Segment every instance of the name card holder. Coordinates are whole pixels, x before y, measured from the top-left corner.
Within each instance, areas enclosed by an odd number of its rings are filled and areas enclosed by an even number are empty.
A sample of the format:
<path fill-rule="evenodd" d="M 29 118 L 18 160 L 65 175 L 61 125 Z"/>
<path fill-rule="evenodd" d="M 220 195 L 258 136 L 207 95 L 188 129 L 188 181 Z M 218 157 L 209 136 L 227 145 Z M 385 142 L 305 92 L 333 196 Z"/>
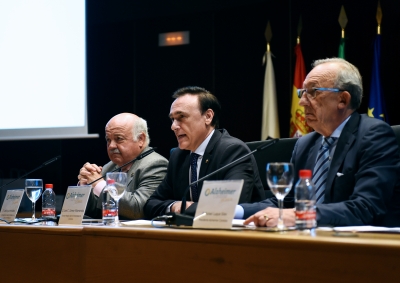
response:
<path fill-rule="evenodd" d="M 85 186 L 69 186 L 65 197 L 61 212 L 61 216 L 58 225 L 81 225 L 85 210 L 91 190 L 91 185 Z"/>
<path fill-rule="evenodd" d="M 236 206 L 238 203 L 244 181 L 242 180 L 225 180 L 221 181 L 204 181 L 199 200 L 193 224 L 193 228 L 224 229 L 232 229 L 232 220 L 234 216 Z"/>
<path fill-rule="evenodd" d="M 9 222 L 10 222 L 14 221 L 18 211 L 24 192 L 24 190 L 19 189 L 15 190 L 8 190 L 1 209 L 0 214 L 0 218 L 1 218 Z"/>

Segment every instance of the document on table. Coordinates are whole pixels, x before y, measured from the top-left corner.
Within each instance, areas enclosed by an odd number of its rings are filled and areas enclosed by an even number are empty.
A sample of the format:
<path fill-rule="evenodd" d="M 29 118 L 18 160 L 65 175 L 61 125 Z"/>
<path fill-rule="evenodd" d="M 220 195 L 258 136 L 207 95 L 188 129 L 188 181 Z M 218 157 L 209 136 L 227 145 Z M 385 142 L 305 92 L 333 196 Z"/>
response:
<path fill-rule="evenodd" d="M 341 227 L 335 227 L 331 228 L 327 227 L 321 227 L 317 228 L 318 230 L 325 231 L 346 232 L 379 232 L 396 233 L 400 233 L 400 227 L 392 227 L 394 228 L 375 226 L 345 226 Z"/>
<path fill-rule="evenodd" d="M 138 226 L 152 226 L 152 221 L 146 220 L 131 220 L 133 221 L 129 221 L 121 222 L 121 226 L 133 227 Z M 153 221 L 153 225 L 156 226 L 166 226 L 165 222 L 163 221 Z"/>

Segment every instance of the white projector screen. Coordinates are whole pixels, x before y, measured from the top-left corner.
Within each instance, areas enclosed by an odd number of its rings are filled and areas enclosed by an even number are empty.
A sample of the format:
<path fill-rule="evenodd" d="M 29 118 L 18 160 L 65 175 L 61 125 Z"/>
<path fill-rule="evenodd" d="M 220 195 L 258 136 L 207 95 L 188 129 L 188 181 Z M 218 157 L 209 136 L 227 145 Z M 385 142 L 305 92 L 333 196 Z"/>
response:
<path fill-rule="evenodd" d="M 56 139 L 98 137 L 97 133 L 88 135 L 87 122 L 86 85 L 86 21 L 85 0 L 0 0 L 0 140 L 45 139 Z"/>

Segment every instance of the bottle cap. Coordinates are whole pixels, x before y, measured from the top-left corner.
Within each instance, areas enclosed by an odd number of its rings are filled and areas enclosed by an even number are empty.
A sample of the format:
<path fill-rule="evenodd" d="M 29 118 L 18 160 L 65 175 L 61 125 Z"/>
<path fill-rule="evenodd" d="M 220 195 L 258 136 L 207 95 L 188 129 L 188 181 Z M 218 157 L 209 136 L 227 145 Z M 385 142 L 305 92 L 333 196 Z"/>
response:
<path fill-rule="evenodd" d="M 51 188 L 52 189 L 53 188 L 53 184 L 45 184 L 45 188 L 48 189 L 46 188 Z"/>
<path fill-rule="evenodd" d="M 312 176 L 312 171 L 307 169 L 302 169 L 304 170 L 299 170 L 299 177 L 302 178 L 311 178 Z"/>
<path fill-rule="evenodd" d="M 116 181 L 112 179 L 108 179 L 107 182 L 107 184 L 111 185 L 109 184 L 114 184 L 115 182 Z"/>

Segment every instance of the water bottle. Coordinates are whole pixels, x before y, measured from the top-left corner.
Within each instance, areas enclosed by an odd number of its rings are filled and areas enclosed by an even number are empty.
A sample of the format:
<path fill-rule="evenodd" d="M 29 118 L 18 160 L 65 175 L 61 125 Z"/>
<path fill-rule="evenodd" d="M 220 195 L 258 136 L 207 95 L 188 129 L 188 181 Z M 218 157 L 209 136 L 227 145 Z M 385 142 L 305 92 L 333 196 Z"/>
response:
<path fill-rule="evenodd" d="M 300 178 L 295 187 L 295 208 L 296 224 L 296 228 L 300 230 L 315 228 L 316 226 L 316 220 L 315 197 L 315 187 L 311 179 L 312 175 L 311 170 L 299 170 L 299 176 Z"/>
<path fill-rule="evenodd" d="M 110 179 L 108 180 L 107 181 L 107 186 L 104 188 L 102 196 L 103 197 L 102 202 L 102 216 L 103 224 L 106 225 L 110 225 L 114 224 L 116 216 L 117 216 L 117 210 L 116 203 L 112 198 L 108 192 L 108 190 L 116 188 L 114 186 L 115 180 Z"/>
<path fill-rule="evenodd" d="M 42 195 L 42 218 L 47 219 L 52 219 L 56 218 L 56 196 L 53 190 L 53 184 L 45 184 L 45 190 Z"/>

